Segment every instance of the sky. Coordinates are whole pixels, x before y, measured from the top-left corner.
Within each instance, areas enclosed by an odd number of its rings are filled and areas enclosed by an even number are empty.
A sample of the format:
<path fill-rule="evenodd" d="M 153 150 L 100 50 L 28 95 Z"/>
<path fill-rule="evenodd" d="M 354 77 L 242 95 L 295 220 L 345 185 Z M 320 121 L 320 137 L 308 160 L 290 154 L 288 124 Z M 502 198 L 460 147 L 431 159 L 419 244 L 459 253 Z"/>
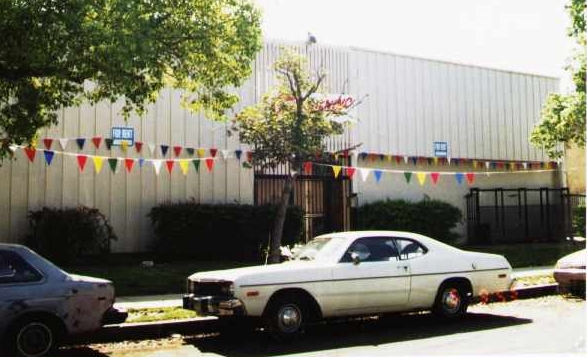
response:
<path fill-rule="evenodd" d="M 515 71 L 540 74 L 565 78 L 565 73 L 563 68 L 573 46 L 572 41 L 565 35 L 569 21 L 564 6 L 568 0 L 255 0 L 263 12 L 262 28 L 265 38 L 304 42 L 310 31 L 320 44 L 358 47 L 387 52 Z"/>

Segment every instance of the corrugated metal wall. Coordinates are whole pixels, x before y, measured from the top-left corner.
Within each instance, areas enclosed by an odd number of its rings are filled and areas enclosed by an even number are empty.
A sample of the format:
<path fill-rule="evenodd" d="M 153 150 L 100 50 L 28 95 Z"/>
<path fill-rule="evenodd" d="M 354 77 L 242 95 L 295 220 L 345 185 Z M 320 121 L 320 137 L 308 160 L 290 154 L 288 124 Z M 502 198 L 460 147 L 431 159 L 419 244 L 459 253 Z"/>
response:
<path fill-rule="evenodd" d="M 308 54 L 313 68 L 326 67 L 329 93 L 350 93 L 359 99 L 365 97 L 357 112 L 360 121 L 346 133 L 356 143 L 363 143 L 358 151 L 394 154 L 431 156 L 432 142 L 438 140 L 449 141 L 451 156 L 486 159 L 533 160 L 546 159 L 541 152 L 528 144 L 528 135 L 534 123 L 538 121 L 540 108 L 548 92 L 556 90 L 558 85 L 555 79 L 347 48 L 295 45 L 298 51 Z M 74 157 L 55 155 L 51 165 L 47 166 L 39 153 L 33 164 L 28 162 L 23 151 L 18 150 L 15 161 L 5 161 L 0 168 L 0 241 L 19 241 L 27 232 L 27 213 L 43 206 L 57 207 L 92 206 L 106 214 L 120 239 L 113 245 L 116 251 L 147 250 L 154 237 L 147 215 L 152 206 L 162 202 L 192 199 L 198 202 L 253 202 L 253 173 L 234 159 L 217 160 L 213 172 L 209 173 L 202 167 L 198 175 L 192 168 L 186 177 L 177 169 L 170 175 L 163 169 L 158 177 L 151 166 L 136 167 L 129 175 L 121 164 L 115 175 L 106 167 L 96 174 L 91 163 L 80 174 Z M 233 136 L 226 136 L 227 124 L 208 121 L 181 108 L 179 91 L 165 90 L 143 118 L 133 117 L 127 123 L 119 114 L 121 102 L 63 109 L 59 114 L 60 124 L 43 132 L 41 138 L 109 137 L 112 126 L 133 126 L 136 140 L 148 143 L 234 150 L 238 148 L 247 149 Z M 255 61 L 253 75 L 238 91 L 242 99 L 235 111 L 258 100 L 275 82 L 271 66 L 279 54 L 281 43 L 267 42 Z M 87 142 L 82 153 L 116 157 L 126 156 L 117 147 L 107 151 L 103 143 L 99 150 Z M 386 188 L 384 194 L 373 194 L 382 187 L 359 186 L 363 193 L 362 201 L 393 194 L 394 190 Z M 78 152 L 75 142 L 70 140 L 66 152 Z M 143 149 L 143 157 L 150 158 L 148 150 Z M 130 148 L 127 155 L 138 157 Z M 462 192 L 454 191 L 453 196 L 461 196 Z M 161 152 L 157 151 L 155 158 L 161 158 Z"/>

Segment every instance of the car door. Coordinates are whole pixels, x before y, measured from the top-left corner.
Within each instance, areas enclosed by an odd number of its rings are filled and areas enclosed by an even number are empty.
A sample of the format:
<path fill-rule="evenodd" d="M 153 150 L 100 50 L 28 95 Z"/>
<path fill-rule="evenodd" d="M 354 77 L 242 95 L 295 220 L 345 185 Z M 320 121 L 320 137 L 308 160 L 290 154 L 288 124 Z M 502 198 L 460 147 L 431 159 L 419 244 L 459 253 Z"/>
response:
<path fill-rule="evenodd" d="M 410 271 L 409 262 L 400 260 L 393 238 L 389 237 L 364 237 L 356 240 L 351 244 L 338 263 L 333 267 L 330 304 L 334 315 L 342 315 L 391 311 L 401 310 L 406 304 L 409 296 L 410 278 Z M 358 261 L 352 259 L 358 257 Z"/>

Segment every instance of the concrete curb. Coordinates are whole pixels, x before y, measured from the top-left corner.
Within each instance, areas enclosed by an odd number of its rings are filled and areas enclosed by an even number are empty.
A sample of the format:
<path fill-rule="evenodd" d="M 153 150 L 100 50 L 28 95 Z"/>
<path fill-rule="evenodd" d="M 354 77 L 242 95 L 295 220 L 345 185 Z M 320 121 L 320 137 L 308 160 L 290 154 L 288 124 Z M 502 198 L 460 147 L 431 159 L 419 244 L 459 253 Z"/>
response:
<path fill-rule="evenodd" d="M 78 336 L 72 343 L 79 341 L 94 343 L 115 342 L 130 340 L 149 339 L 167 337 L 176 334 L 188 334 L 209 333 L 218 332 L 221 327 L 221 322 L 214 317 L 199 318 L 143 323 L 132 323 L 105 326 L 99 331 L 88 336 Z M 536 286 L 524 287 L 501 293 L 484 296 L 475 299 L 472 303 L 485 303 L 505 301 L 510 301 L 518 299 L 528 299 L 556 294 L 557 290 L 558 284 L 546 284 Z"/>

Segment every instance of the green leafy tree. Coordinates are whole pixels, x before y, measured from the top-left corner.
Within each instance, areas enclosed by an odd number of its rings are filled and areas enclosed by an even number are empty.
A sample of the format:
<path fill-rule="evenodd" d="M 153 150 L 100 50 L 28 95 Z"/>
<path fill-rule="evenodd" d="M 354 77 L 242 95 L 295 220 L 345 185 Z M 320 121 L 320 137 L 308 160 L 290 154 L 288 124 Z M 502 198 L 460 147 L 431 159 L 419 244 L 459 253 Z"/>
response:
<path fill-rule="evenodd" d="M 560 143 L 566 144 L 575 143 L 581 148 L 585 147 L 586 103 L 587 45 L 586 24 L 585 20 L 586 12 L 586 0 L 571 0 L 566 7 L 572 24 L 566 33 L 575 40 L 579 48 L 573 52 L 569 65 L 565 68 L 570 71 L 575 87 L 574 93 L 567 95 L 555 93 L 549 95 L 541 113 L 542 120 L 534 129 L 531 135 L 530 140 L 533 144 L 544 148 L 550 157 L 560 157 L 564 152 L 558 148 Z"/>
<path fill-rule="evenodd" d="M 204 110 L 208 116 L 215 119 L 222 118 L 225 110 L 237 102 L 238 97 L 225 90 L 231 86 L 238 86 L 250 73 L 250 65 L 261 46 L 260 12 L 249 0 L 0 0 L 0 31 L 2 38 L 0 51 L 0 155 L 6 155 L 8 145 L 34 142 L 38 129 L 57 122 L 56 110 L 64 106 L 79 105 L 84 99 L 93 104 L 101 100 L 114 101 L 121 97 L 125 99 L 122 114 L 127 118 L 131 112 L 143 113 L 147 104 L 155 101 L 160 90 L 167 86 L 185 89 L 184 104 L 192 110 Z"/>
<path fill-rule="evenodd" d="M 284 53 L 274 65 L 279 84 L 264 95 L 259 103 L 246 108 L 236 115 L 233 124 L 233 130 L 238 131 L 241 142 L 251 145 L 254 149 L 253 159 L 255 164 L 263 168 L 283 165 L 290 168 L 291 174 L 286 179 L 277 211 L 271 238 L 270 251 L 270 262 L 274 263 L 279 262 L 281 241 L 286 210 L 293 188 L 294 181 L 302 169 L 303 162 L 315 156 L 316 152 L 323 152 L 325 148 L 324 139 L 332 134 L 342 134 L 344 125 L 331 119 L 346 115 L 353 104 L 348 101 L 325 100 L 323 84 L 326 74 L 321 71 L 311 76 L 307 68 L 306 58 L 284 48 Z"/>

